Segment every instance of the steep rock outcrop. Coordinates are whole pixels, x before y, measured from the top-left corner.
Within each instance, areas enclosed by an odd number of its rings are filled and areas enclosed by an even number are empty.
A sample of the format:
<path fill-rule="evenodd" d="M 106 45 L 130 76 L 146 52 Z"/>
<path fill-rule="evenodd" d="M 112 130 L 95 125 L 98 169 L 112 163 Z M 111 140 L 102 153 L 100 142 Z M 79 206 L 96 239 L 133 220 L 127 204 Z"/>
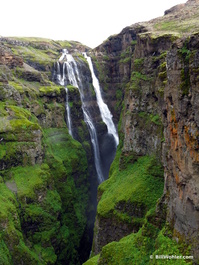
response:
<path fill-rule="evenodd" d="M 173 227 L 173 235 L 176 239 L 181 237 L 190 242 L 194 250 L 194 255 L 196 259 L 199 254 L 198 243 L 198 234 L 199 228 L 198 224 L 199 216 L 198 206 L 199 206 L 198 194 L 199 158 L 199 147 L 198 143 L 199 139 L 198 108 L 198 101 L 199 97 L 198 90 L 198 79 L 197 75 L 199 66 L 198 55 L 199 34 L 196 34 L 189 39 L 183 41 L 179 44 L 173 45 L 172 49 L 168 52 L 167 59 L 167 73 L 168 83 L 165 88 L 164 99 L 166 103 L 166 113 L 165 122 L 167 125 L 165 129 L 165 141 L 163 157 L 165 168 L 165 198 L 168 205 L 168 213 L 167 218 Z"/>
<path fill-rule="evenodd" d="M 113 114 L 114 121 L 118 122 L 121 109 L 122 100 L 123 100 L 124 89 L 130 77 L 131 71 L 131 57 L 135 47 L 137 33 L 145 32 L 146 28 L 139 24 L 137 24 L 132 27 L 127 27 L 123 29 L 121 33 L 117 35 L 109 37 L 104 43 L 96 48 L 92 52 L 92 56 L 96 57 L 100 64 L 97 64 L 99 73 L 100 83 L 105 93 L 104 96 L 110 107 Z"/>
<path fill-rule="evenodd" d="M 109 69 L 109 76 L 114 80 L 112 85 L 108 79 L 101 75 L 102 83 L 108 83 L 108 87 L 118 94 L 117 90 L 120 86 L 120 97 L 124 96 L 124 103 L 119 125 L 120 125 L 121 155 L 119 160 L 120 170 L 124 170 L 128 165 L 133 167 L 142 156 L 155 156 L 164 166 L 165 185 L 163 195 L 155 214 L 156 221 L 162 219 L 161 223 L 168 221 L 170 233 L 169 237 L 174 239 L 179 245 L 183 242 L 188 245 L 196 263 L 198 259 L 198 222 L 199 218 L 198 213 L 198 134 L 199 129 L 198 124 L 198 71 L 198 33 L 192 33 L 198 30 L 198 24 L 196 18 L 199 8 L 198 1 L 188 1 L 185 5 L 172 9 L 163 17 L 155 19 L 147 23 L 140 23 L 142 31 L 136 33 L 128 47 L 124 46 L 126 50 L 120 51 L 122 42 L 118 44 L 121 34 L 112 37 L 95 50 L 97 58 L 102 64 L 102 69 Z M 104 200 L 116 185 L 115 175 L 111 169 L 110 174 L 110 179 L 99 187 L 99 203 L 96 222 L 96 234 L 94 238 L 93 249 L 95 254 L 99 253 L 103 246 L 111 241 L 118 240 L 129 233 L 128 228 L 115 236 L 113 231 L 122 230 L 125 222 L 125 218 L 115 227 L 114 219 L 117 215 L 115 206 L 104 216 L 101 206 L 102 202 L 105 208 Z M 100 264 L 106 264 L 108 245 L 97 259 Z M 109 47 L 110 58 L 104 59 L 106 47 Z M 106 228 L 106 222 L 113 235 L 103 232 Z M 124 51 L 125 58 L 121 61 L 121 55 Z M 181 19 L 185 20 L 182 25 L 178 24 Z M 186 36 L 180 35 L 181 31 L 186 32 Z M 186 27 L 189 20 L 191 27 Z M 134 25 L 129 28 L 129 35 Z M 114 111 L 116 119 L 119 115 Z M 115 47 L 111 42 L 114 38 Z M 114 67 L 109 63 L 114 61 Z M 113 102 L 113 96 L 108 98 Z M 107 186 L 112 183 L 112 188 Z M 113 246 L 112 251 L 117 248 Z M 132 191 L 132 197 L 135 196 Z M 128 211 L 124 212 L 128 215 Z"/>

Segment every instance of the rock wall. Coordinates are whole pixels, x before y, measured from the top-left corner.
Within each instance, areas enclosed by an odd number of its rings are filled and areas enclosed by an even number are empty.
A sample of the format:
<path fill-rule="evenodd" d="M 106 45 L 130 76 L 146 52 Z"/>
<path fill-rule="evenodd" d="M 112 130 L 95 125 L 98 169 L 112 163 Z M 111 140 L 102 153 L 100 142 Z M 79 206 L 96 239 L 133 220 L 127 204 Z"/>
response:
<path fill-rule="evenodd" d="M 172 237 L 177 242 L 186 242 L 191 248 L 195 261 L 198 259 L 198 222 L 199 218 L 198 207 L 198 179 L 199 173 L 198 160 L 199 142 L 198 111 L 198 48 L 199 38 L 198 34 L 193 34 L 189 37 L 180 38 L 172 34 L 152 34 L 143 27 L 138 33 L 136 25 L 116 36 L 111 37 L 106 43 L 96 48 L 95 54 L 105 69 L 109 68 L 111 80 L 109 84 L 110 91 L 115 91 L 115 95 L 119 86 L 124 98 L 123 110 L 120 119 L 120 135 L 121 147 L 120 166 L 125 157 L 132 157 L 128 163 L 135 163 L 138 157 L 146 156 L 153 156 L 164 165 L 164 192 L 160 203 L 164 209 L 166 204 L 166 219 L 170 225 Z M 125 219 L 115 226 L 114 218 L 116 207 L 104 218 L 99 205 L 98 207 L 93 250 L 95 254 L 99 253 L 105 244 L 119 239 L 132 232 L 136 231 L 135 226 L 129 229 L 129 225 L 124 229 Z M 106 190 L 102 187 L 99 191 L 99 203 Z M 111 57 L 105 63 L 103 56 L 109 53 Z M 121 60 L 121 56 L 125 51 L 127 62 Z M 114 103 L 114 98 L 107 93 L 107 98 Z M 157 208 L 158 213 L 164 215 L 163 209 Z M 118 114 L 115 108 L 115 118 L 118 119 Z M 110 182 L 114 180 L 110 171 Z M 126 49 L 131 52 L 126 53 Z"/>
<path fill-rule="evenodd" d="M 198 143 L 199 139 L 198 104 L 199 97 L 198 90 L 198 70 L 199 66 L 198 55 L 199 35 L 195 34 L 189 38 L 175 43 L 172 48 L 168 53 L 167 58 L 167 73 L 168 83 L 165 88 L 164 99 L 166 103 L 166 114 L 164 121 L 166 126 L 165 131 L 165 142 L 163 150 L 163 157 L 165 169 L 165 190 L 164 195 L 168 205 L 168 212 L 167 219 L 173 227 L 173 235 L 176 239 L 183 238 L 191 244 L 194 250 L 194 256 L 198 257 L 199 252 L 198 245 L 198 234 L 199 228 L 198 223 L 199 217 L 198 204 L 199 206 L 198 194 L 199 158 L 199 147 Z"/>

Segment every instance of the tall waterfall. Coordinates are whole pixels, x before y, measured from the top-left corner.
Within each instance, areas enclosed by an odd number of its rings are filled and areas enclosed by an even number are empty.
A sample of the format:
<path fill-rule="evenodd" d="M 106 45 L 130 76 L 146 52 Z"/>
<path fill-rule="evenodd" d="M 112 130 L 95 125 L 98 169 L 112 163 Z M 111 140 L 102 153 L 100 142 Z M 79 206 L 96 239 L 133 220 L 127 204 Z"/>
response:
<path fill-rule="evenodd" d="M 82 108 L 84 117 L 84 121 L 85 121 L 88 127 L 94 152 L 94 158 L 95 166 L 98 178 L 98 182 L 100 183 L 105 180 L 104 179 L 103 172 L 102 173 L 100 154 L 99 145 L 97 136 L 96 129 L 92 120 L 91 115 L 86 105 L 85 99 L 85 95 L 82 83 L 77 65 L 72 55 L 67 52 L 67 50 L 63 50 L 62 56 L 60 57 L 59 62 L 63 61 L 63 74 L 57 77 L 57 78 L 61 80 L 61 84 L 65 84 L 67 79 L 68 79 L 69 83 L 70 84 L 78 88 L 80 93 L 80 97 L 82 102 Z"/>
<path fill-rule="evenodd" d="M 67 125 L 69 133 L 73 138 L 72 128 L 72 124 L 70 112 L 70 107 L 68 99 L 68 96 L 69 92 L 67 86 L 66 87 L 65 84 L 65 62 L 63 65 L 63 74 L 61 74 L 60 62 L 64 59 L 67 53 L 67 51 L 68 50 L 64 49 L 62 55 L 59 59 L 59 62 L 57 62 L 57 78 L 58 82 L 61 86 L 65 86 L 65 88 L 66 94 L 66 101 L 65 105 L 66 107 L 67 121 Z"/>
<path fill-rule="evenodd" d="M 119 143 L 119 140 L 117 131 L 112 119 L 112 115 L 108 107 L 104 102 L 102 97 L 100 85 L 98 80 L 94 72 L 94 70 L 92 62 L 90 57 L 85 53 L 83 53 L 84 57 L 87 59 L 91 73 L 92 77 L 93 86 L 96 94 L 97 104 L 98 104 L 102 119 L 105 124 L 106 124 L 108 131 L 109 134 L 113 135 L 116 145 L 116 147 Z"/>

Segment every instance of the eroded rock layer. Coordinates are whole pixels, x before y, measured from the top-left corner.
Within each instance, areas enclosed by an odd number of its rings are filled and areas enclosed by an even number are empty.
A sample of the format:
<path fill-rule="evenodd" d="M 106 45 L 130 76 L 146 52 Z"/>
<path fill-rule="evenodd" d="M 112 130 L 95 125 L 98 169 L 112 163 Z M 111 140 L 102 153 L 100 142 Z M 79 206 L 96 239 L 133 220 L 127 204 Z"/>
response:
<path fill-rule="evenodd" d="M 198 187 L 199 169 L 198 156 L 199 152 L 198 99 L 199 95 L 198 72 L 198 55 L 199 39 L 197 18 L 199 10 L 198 1 L 189 1 L 185 4 L 178 6 L 166 12 L 164 17 L 158 18 L 146 23 L 139 23 L 126 28 L 120 34 L 111 37 L 104 43 L 95 49 L 93 53 L 100 65 L 99 70 L 102 82 L 107 90 L 107 98 L 112 104 L 114 114 L 117 120 L 122 109 L 119 123 L 120 137 L 120 144 L 117 155 L 110 172 L 110 177 L 108 181 L 100 186 L 98 190 L 98 206 L 93 247 L 93 252 L 101 255 L 94 257 L 93 261 L 98 260 L 98 264 L 104 264 L 108 261 L 117 264 L 116 259 L 121 259 L 121 264 L 128 255 L 121 251 L 120 256 L 116 254 L 116 258 L 111 257 L 111 252 L 119 251 L 119 247 L 130 239 L 124 236 L 134 233 L 131 237 L 132 250 L 134 254 L 128 254 L 135 262 L 137 255 L 142 259 L 141 252 L 137 240 L 142 240 L 139 232 L 145 235 L 145 229 L 148 223 L 143 222 L 142 218 L 146 214 L 148 222 L 158 229 L 170 230 L 163 233 L 178 244 L 185 244 L 182 252 L 189 248 L 196 264 L 199 257 L 198 240 L 199 225 L 198 198 L 199 191 Z M 133 186 L 138 184 L 142 177 L 135 180 L 134 172 L 144 157 L 153 157 L 155 162 L 150 165 L 146 174 L 159 178 L 163 177 L 163 171 L 154 168 L 154 164 L 161 163 L 164 169 L 164 192 L 160 182 L 157 187 L 161 198 L 156 206 L 156 213 L 153 217 L 145 213 L 153 206 L 146 203 L 154 193 L 150 186 L 145 191 L 145 202 L 138 198 Z M 153 233 L 155 244 L 151 243 L 151 252 L 157 253 L 157 244 L 161 250 L 159 242 L 161 231 L 158 236 Z M 111 194 L 113 190 L 118 194 L 113 198 Z M 120 241 L 116 244 L 105 245 L 114 241 Z M 149 254 L 145 264 L 150 264 Z M 142 168 L 145 169 L 145 161 L 143 160 Z M 129 186 L 124 184 L 128 178 Z M 144 186 L 139 185 L 141 193 Z M 116 169 L 116 159 L 119 165 Z M 179 23 L 183 18 L 183 24 Z"/>

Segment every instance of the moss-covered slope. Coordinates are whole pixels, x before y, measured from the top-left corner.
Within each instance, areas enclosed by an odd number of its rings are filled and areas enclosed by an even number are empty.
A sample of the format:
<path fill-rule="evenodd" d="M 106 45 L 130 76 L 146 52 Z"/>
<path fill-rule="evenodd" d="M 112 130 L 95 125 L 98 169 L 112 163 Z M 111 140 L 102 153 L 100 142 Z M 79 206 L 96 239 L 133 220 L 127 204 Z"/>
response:
<path fill-rule="evenodd" d="M 55 42 L 49 40 L 27 39 L 8 39 L 0 38 L 0 45 L 0 180 L 0 264 L 81 264 L 88 253 L 90 247 L 86 248 L 87 254 L 80 252 L 81 245 L 89 244 L 89 239 L 86 233 L 89 189 L 88 176 L 88 166 L 87 155 L 81 144 L 73 139 L 68 133 L 65 121 L 65 89 L 52 82 L 52 70 L 54 61 L 59 57 L 60 50 L 67 45 L 69 49 L 74 49 L 77 45 L 81 50 L 81 45 L 77 43 Z"/>

